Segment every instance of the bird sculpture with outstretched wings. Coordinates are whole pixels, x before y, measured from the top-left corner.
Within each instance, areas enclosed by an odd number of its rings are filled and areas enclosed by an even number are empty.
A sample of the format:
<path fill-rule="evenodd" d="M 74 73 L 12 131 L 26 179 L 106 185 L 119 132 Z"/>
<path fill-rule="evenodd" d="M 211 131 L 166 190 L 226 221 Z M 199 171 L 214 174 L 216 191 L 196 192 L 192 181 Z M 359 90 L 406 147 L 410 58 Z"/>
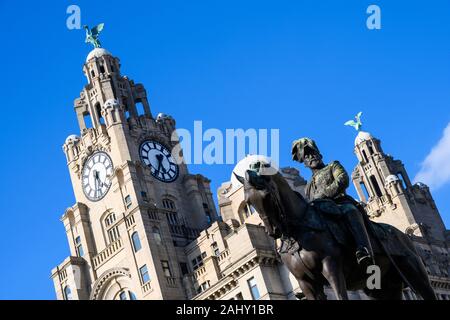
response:
<path fill-rule="evenodd" d="M 348 121 L 343 125 L 348 126 L 350 126 L 354 128 L 356 129 L 354 130 L 360 131 L 362 127 L 361 116 L 362 116 L 362 112 L 360 112 L 356 115 L 355 120 L 352 120 Z"/>
<path fill-rule="evenodd" d="M 86 36 L 85 43 L 91 43 L 94 47 L 95 48 L 100 48 L 101 46 L 101 44 L 98 38 L 100 33 L 103 29 L 104 27 L 104 23 L 101 23 L 91 29 L 86 25 L 83 26 L 86 31 Z"/>

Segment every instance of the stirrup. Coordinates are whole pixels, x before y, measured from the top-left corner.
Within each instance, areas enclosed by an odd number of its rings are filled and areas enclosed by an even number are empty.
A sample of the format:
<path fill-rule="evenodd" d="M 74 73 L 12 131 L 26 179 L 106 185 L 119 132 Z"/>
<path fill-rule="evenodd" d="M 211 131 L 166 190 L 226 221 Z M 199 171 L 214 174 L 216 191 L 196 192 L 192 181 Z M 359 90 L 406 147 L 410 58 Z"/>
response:
<path fill-rule="evenodd" d="M 369 251 L 366 247 L 360 247 L 356 252 L 356 256 L 358 265 L 362 265 L 366 266 L 370 265 L 371 262 L 372 264 L 372 257 Z"/>

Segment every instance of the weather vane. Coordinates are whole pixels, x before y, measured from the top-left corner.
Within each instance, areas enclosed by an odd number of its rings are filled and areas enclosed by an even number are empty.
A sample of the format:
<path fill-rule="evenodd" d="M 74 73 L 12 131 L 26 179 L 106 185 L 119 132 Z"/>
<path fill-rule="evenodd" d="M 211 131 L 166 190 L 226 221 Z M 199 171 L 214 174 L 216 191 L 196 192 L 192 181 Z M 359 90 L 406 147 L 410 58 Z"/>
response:
<path fill-rule="evenodd" d="M 360 130 L 361 132 L 362 124 L 361 120 L 362 112 L 360 112 L 355 116 L 355 120 L 351 120 L 347 121 L 344 125 L 346 126 L 350 126 L 354 128 L 359 132 Z"/>
<path fill-rule="evenodd" d="M 103 29 L 104 27 L 104 23 L 101 23 L 91 29 L 86 25 L 83 26 L 86 31 L 86 36 L 85 43 L 91 43 L 94 47 L 95 48 L 100 48 L 101 46 L 100 40 L 98 38 L 100 33 Z"/>

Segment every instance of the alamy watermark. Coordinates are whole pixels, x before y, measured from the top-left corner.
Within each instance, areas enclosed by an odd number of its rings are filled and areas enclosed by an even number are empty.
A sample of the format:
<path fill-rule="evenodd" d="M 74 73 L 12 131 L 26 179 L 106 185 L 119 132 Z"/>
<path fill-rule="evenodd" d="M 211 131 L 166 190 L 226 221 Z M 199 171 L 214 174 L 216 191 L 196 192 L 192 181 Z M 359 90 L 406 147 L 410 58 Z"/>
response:
<path fill-rule="evenodd" d="M 381 28 L 381 10 L 379 6 L 375 4 L 371 5 L 367 8 L 366 13 L 370 15 L 369 16 L 366 21 L 366 25 L 369 30 L 380 30 Z"/>
<path fill-rule="evenodd" d="M 81 10 L 79 6 L 77 5 L 71 5 L 67 7 L 66 12 L 69 15 L 66 20 L 66 25 L 69 30 L 80 29 L 81 29 Z"/>
<path fill-rule="evenodd" d="M 172 155 L 178 163 L 193 164 L 234 164 L 248 155 L 263 155 L 269 157 L 275 164 L 279 164 L 279 151 L 280 147 L 279 140 L 280 136 L 279 129 L 258 129 L 250 128 L 245 130 L 241 128 L 220 130 L 215 128 L 211 128 L 204 130 L 202 121 L 194 121 L 194 127 L 192 132 L 186 129 L 177 129 L 172 135 L 171 141 L 177 143 L 172 151 Z"/>
<path fill-rule="evenodd" d="M 367 274 L 370 275 L 367 280 L 366 283 L 366 287 L 370 290 L 381 290 L 381 270 L 379 266 L 377 265 L 372 265 L 367 268 Z"/>

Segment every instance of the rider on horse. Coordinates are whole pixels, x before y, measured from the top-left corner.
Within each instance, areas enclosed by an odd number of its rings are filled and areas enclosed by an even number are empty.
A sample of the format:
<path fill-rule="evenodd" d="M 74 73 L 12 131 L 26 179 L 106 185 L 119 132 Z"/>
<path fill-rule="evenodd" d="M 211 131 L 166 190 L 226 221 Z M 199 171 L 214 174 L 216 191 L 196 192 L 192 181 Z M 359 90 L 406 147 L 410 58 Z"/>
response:
<path fill-rule="evenodd" d="M 361 211 L 357 206 L 357 202 L 352 198 L 346 194 L 346 190 L 349 186 L 349 177 L 343 166 L 337 160 L 325 166 L 322 160 L 322 156 L 315 142 L 308 138 L 303 138 L 298 140 L 294 141 L 292 149 L 293 160 L 303 163 L 307 167 L 311 169 L 313 174 L 311 179 L 306 188 L 306 195 L 310 202 L 320 201 L 325 199 L 334 201 L 338 206 L 346 220 L 348 226 L 357 245 L 356 258 L 359 265 L 368 265 L 372 260 L 372 249 Z"/>

